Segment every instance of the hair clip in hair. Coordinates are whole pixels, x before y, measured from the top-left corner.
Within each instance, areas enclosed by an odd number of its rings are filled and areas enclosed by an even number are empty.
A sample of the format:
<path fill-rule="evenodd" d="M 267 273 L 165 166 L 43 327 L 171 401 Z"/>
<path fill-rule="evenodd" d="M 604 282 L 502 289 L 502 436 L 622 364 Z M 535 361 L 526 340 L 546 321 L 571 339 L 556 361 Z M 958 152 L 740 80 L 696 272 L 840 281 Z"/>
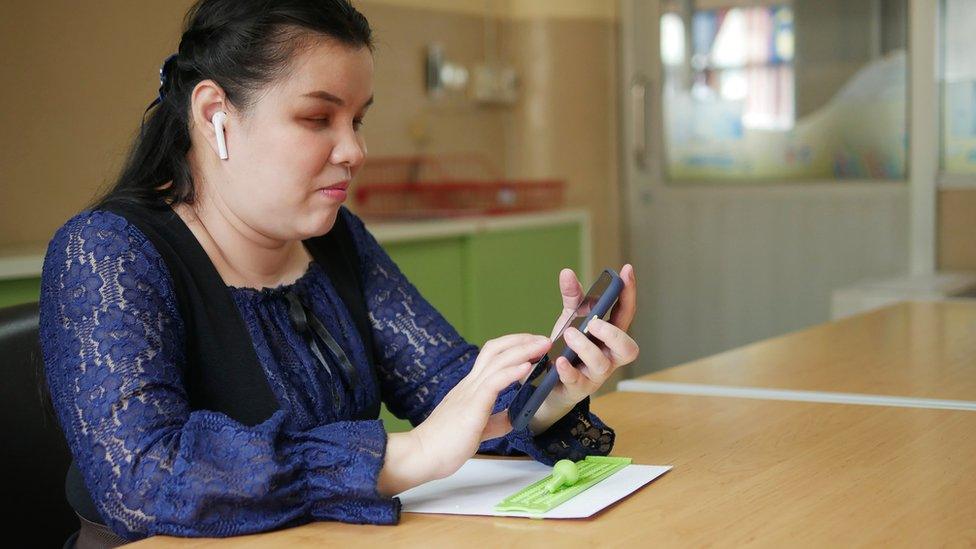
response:
<path fill-rule="evenodd" d="M 144 113 L 144 118 L 146 113 L 155 106 L 159 104 L 163 101 L 165 94 L 165 90 L 172 68 L 173 63 L 176 61 L 178 54 L 174 53 L 165 59 L 159 70 L 160 78 L 160 84 L 157 97 L 150 104 L 146 109 Z"/>
<path fill-rule="evenodd" d="M 165 94 L 165 90 L 172 68 L 172 66 L 176 61 L 178 54 L 174 53 L 165 59 L 159 70 L 160 76 L 160 84 L 157 97 L 153 100 L 145 110 L 143 116 L 143 120 L 142 127 L 145 128 L 145 116 L 154 106 L 158 105 L 163 101 Z"/>
<path fill-rule="evenodd" d="M 166 86 L 172 70 L 172 66 L 175 62 L 179 54 L 174 53 L 166 58 L 159 70 L 160 78 L 160 84 L 158 92 L 158 99 L 160 102 L 164 99 Z"/>

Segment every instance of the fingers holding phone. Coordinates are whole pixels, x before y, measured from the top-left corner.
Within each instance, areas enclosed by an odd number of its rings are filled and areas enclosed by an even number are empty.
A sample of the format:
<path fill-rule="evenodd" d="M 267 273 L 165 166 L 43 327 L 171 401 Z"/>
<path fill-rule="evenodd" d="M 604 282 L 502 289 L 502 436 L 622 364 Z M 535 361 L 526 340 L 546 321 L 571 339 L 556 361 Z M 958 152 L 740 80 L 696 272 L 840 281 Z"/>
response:
<path fill-rule="evenodd" d="M 632 264 L 625 264 L 619 274 L 623 286 L 618 300 L 610 314 L 608 321 L 624 331 L 628 330 L 636 314 L 636 303 L 637 297 L 635 272 Z M 575 314 L 585 295 L 581 284 L 575 272 L 571 269 L 565 268 L 559 273 L 559 287 L 562 300 L 563 308 L 552 329 L 550 338 L 554 339 L 558 336 L 560 331 Z"/>
<path fill-rule="evenodd" d="M 553 327 L 550 338 L 555 339 L 568 320 L 572 318 L 576 313 L 577 309 L 584 297 L 583 289 L 575 272 L 572 269 L 566 268 L 559 273 L 559 287 L 562 300 L 563 308 Z"/>
<path fill-rule="evenodd" d="M 561 358 L 572 364 L 580 362 L 576 353 L 566 342 L 567 328 L 575 328 L 568 333 L 587 339 L 579 331 L 586 331 L 588 323 L 593 319 L 608 315 L 625 285 L 617 273 L 607 268 L 581 299 L 575 296 L 578 281 L 572 271 L 564 270 L 561 274 L 561 291 L 566 306 L 578 301 L 574 309 L 559 315 L 562 322 L 558 323 L 549 352 L 533 365 L 532 371 L 519 389 L 509 409 L 509 414 L 513 428 L 518 429 L 528 426 L 541 406 L 555 389 L 558 409 L 580 390 L 568 391 L 565 384 L 561 385 L 558 370 L 553 364 Z M 542 422 L 536 421 L 532 426 L 539 427 Z M 554 410 L 551 406 L 546 408 L 547 412 Z M 582 390 L 589 388 L 587 383 Z M 605 361 L 604 366 L 610 367 Z"/>
<path fill-rule="evenodd" d="M 581 363 L 578 370 L 593 386 L 586 388 L 587 393 L 579 398 L 583 398 L 598 389 L 618 368 L 634 361 L 639 354 L 639 347 L 635 340 L 623 330 L 611 323 L 595 317 L 587 326 L 588 337 L 574 329 L 568 329 L 565 338 L 568 346 L 575 352 Z"/>
<path fill-rule="evenodd" d="M 637 283 L 634 269 L 631 264 L 625 264 L 618 275 L 624 283 L 617 303 L 610 314 L 609 322 L 625 332 L 628 330 L 636 314 L 637 306 Z"/>

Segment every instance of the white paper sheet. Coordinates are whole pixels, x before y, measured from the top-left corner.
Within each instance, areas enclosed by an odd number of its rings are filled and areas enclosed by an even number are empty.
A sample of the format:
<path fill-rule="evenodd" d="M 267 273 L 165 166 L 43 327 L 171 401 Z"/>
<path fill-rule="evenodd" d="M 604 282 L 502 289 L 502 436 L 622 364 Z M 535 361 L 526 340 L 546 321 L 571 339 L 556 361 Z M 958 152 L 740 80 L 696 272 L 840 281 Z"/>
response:
<path fill-rule="evenodd" d="M 550 474 L 552 468 L 537 462 L 522 460 L 470 459 L 452 476 L 416 487 L 400 494 L 403 512 L 528 517 L 533 515 L 514 512 L 495 512 L 494 507 L 505 498 Z M 668 471 L 670 466 L 629 465 L 541 516 L 541 518 L 584 518 L 589 517 L 628 495 Z"/>

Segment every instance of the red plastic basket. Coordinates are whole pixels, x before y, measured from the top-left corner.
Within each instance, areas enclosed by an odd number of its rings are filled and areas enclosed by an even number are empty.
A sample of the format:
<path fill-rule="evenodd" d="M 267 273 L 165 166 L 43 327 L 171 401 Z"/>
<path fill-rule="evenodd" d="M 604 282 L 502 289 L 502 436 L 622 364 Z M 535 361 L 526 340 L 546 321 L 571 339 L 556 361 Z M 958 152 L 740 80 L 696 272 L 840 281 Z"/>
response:
<path fill-rule="evenodd" d="M 451 155 L 437 157 L 423 156 L 370 159 L 359 174 L 354 188 L 358 214 L 375 218 L 419 218 L 473 215 L 492 215 L 548 209 L 562 207 L 566 183 L 556 180 L 511 180 L 502 178 L 491 164 L 480 155 Z"/>

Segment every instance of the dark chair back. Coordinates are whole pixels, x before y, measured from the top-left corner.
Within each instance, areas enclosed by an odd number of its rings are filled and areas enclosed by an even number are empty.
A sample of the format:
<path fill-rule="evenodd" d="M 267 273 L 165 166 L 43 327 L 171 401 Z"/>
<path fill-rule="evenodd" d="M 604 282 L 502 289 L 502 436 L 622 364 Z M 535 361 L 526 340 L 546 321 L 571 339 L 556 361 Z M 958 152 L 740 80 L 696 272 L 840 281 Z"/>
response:
<path fill-rule="evenodd" d="M 9 539 L 19 539 L 33 547 L 61 547 L 65 541 L 79 526 L 79 520 L 65 500 L 64 480 L 70 461 L 70 453 L 47 397 L 38 338 L 38 303 L 0 308 L 0 363 L 4 369 L 0 389 L 0 420 L 3 426 L 3 437 L 0 448 L 3 470 L 8 479 L 4 484 L 5 516 L 3 522 L 14 530 L 6 534 Z"/>

